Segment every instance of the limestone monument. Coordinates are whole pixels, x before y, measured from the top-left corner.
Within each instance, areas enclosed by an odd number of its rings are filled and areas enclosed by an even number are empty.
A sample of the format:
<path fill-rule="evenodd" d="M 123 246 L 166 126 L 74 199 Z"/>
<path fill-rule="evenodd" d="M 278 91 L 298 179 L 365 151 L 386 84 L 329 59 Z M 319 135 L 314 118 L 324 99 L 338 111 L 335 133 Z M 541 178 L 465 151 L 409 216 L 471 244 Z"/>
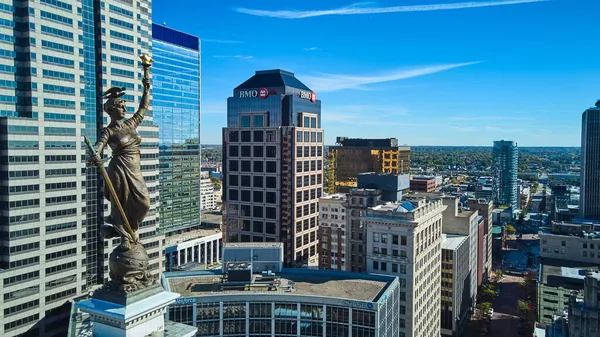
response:
<path fill-rule="evenodd" d="M 141 172 L 139 147 L 142 139 L 137 130 L 149 106 L 149 92 L 150 88 L 149 69 L 153 60 L 147 55 L 140 56 L 144 72 L 142 82 L 144 90 L 137 112 L 130 118 L 125 120 L 126 113 L 125 100 L 121 98 L 125 93 L 125 88 L 112 87 L 102 95 L 107 99 L 103 109 L 111 118 L 110 124 L 102 129 L 95 145 L 83 137 L 90 153 L 89 163 L 97 167 L 105 182 L 104 197 L 111 202 L 111 213 L 101 229 L 102 236 L 106 239 L 121 237 L 121 244 L 114 249 L 109 258 L 109 273 L 110 281 L 94 292 L 91 299 L 77 303 L 77 307 L 82 311 L 88 313 L 92 322 L 92 333 L 94 337 L 117 336 L 129 337 L 158 336 L 166 336 L 170 326 L 178 336 L 194 336 L 197 329 L 174 323 L 165 324 L 164 315 L 167 306 L 181 295 L 165 291 L 159 283 L 148 271 L 149 258 L 136 232 L 147 214 L 150 206 L 149 194 Z M 100 156 L 107 144 L 113 152 L 107 168 Z"/>

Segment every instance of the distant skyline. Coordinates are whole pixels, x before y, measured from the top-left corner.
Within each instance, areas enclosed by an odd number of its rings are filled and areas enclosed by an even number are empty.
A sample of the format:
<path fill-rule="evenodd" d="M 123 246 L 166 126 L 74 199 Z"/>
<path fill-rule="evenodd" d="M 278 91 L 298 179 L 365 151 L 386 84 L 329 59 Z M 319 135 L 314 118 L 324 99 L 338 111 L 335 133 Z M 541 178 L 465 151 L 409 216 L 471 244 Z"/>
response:
<path fill-rule="evenodd" d="M 202 41 L 202 144 L 217 144 L 221 143 L 221 129 L 226 123 L 226 101 L 235 87 L 260 70 L 279 68 L 290 71 L 316 92 L 323 105 L 322 115 L 326 144 L 333 144 L 338 136 L 362 138 L 398 138 L 400 143 L 412 145 L 491 146 L 494 140 L 507 139 L 517 141 L 520 146 L 580 146 L 581 114 L 599 98 L 600 62 L 598 58 L 597 29 L 591 15 L 600 11 L 600 0 L 524 0 L 490 1 L 415 0 L 362 3 L 338 0 L 326 2 L 311 0 L 290 4 L 269 0 L 253 3 L 236 0 L 225 3 L 186 0 L 173 7 L 171 2 L 155 0 L 153 4 L 153 21 L 200 37 Z"/>

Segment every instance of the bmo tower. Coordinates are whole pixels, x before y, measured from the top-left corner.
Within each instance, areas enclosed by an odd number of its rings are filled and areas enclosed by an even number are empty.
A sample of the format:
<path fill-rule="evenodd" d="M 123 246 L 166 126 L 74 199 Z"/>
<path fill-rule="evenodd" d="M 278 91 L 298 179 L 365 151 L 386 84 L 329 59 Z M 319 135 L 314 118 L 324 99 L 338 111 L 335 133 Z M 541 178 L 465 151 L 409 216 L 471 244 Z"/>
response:
<path fill-rule="evenodd" d="M 227 127 L 223 128 L 223 240 L 227 242 L 282 242 L 284 246 L 284 261 L 287 267 L 297 267 L 305 265 L 318 265 L 318 201 L 323 192 L 323 131 L 321 127 L 321 103 L 314 92 L 295 77 L 293 73 L 282 70 L 260 71 L 233 90 L 233 96 L 228 98 L 227 117 Z"/>

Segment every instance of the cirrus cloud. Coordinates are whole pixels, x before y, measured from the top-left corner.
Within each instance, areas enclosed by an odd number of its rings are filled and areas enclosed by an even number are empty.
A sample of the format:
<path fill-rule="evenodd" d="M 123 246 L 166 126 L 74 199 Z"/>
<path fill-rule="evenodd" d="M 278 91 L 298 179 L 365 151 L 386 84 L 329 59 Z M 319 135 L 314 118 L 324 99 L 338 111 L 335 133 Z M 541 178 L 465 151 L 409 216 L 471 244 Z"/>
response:
<path fill-rule="evenodd" d="M 545 2 L 549 0 L 501 0 L 499 1 L 483 1 L 479 2 L 475 1 L 457 3 L 441 4 L 396 6 L 386 7 L 367 7 L 365 3 L 358 3 L 345 7 L 335 9 L 317 10 L 264 10 L 244 8 L 235 8 L 234 10 L 241 13 L 257 16 L 270 17 L 286 19 L 299 19 L 322 16 L 335 15 L 353 15 L 376 14 L 407 12 L 437 11 L 442 10 L 450 10 L 511 5 L 540 2 Z"/>
<path fill-rule="evenodd" d="M 452 69 L 481 63 L 481 60 L 476 62 L 454 63 L 429 66 L 404 70 L 392 70 L 384 73 L 372 75 L 355 75 L 333 74 L 324 73 L 316 76 L 302 76 L 303 81 L 313 90 L 321 92 L 331 92 L 346 89 L 369 90 L 365 85 L 401 80 L 436 73 Z"/>

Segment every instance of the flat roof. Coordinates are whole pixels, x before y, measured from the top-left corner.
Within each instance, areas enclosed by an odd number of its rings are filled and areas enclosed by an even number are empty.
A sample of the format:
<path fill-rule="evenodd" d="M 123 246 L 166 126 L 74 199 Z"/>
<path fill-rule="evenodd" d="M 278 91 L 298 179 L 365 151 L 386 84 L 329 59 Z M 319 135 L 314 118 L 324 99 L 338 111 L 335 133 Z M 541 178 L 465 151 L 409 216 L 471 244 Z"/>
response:
<path fill-rule="evenodd" d="M 268 290 L 268 285 L 275 281 L 260 281 L 261 275 L 253 275 L 254 282 L 250 286 L 241 285 L 234 287 L 222 282 L 222 271 L 203 271 L 185 272 L 163 273 L 164 284 L 168 290 L 178 293 L 183 297 L 197 297 L 211 295 L 228 295 L 251 294 L 303 295 L 322 296 L 362 301 L 377 301 L 394 279 L 393 276 L 321 270 L 295 269 L 283 269 L 282 273 L 276 273 L 276 278 L 278 285 L 275 290 Z M 293 291 L 286 291 L 292 285 Z"/>
<path fill-rule="evenodd" d="M 554 284 L 561 279 L 565 281 L 568 279 L 575 280 L 583 280 L 585 276 L 585 271 L 590 270 L 600 277 L 600 266 L 596 264 L 587 263 L 568 260 L 560 260 L 556 259 L 542 258 L 541 265 L 541 282 L 547 284 L 549 281 Z"/>
<path fill-rule="evenodd" d="M 176 245 L 185 242 L 201 238 L 210 236 L 216 234 L 220 234 L 221 230 L 218 228 L 208 228 L 204 229 L 200 229 L 192 231 L 165 237 L 165 243 L 166 247 Z"/>
<path fill-rule="evenodd" d="M 226 248 L 252 248 L 259 247 L 268 248 L 283 247 L 283 243 L 279 242 L 237 242 L 233 243 L 223 243 L 223 247 Z"/>
<path fill-rule="evenodd" d="M 441 247 L 442 249 L 451 250 L 455 250 L 466 241 L 468 237 L 467 235 L 451 234 L 446 234 L 445 238 L 442 242 Z"/>

